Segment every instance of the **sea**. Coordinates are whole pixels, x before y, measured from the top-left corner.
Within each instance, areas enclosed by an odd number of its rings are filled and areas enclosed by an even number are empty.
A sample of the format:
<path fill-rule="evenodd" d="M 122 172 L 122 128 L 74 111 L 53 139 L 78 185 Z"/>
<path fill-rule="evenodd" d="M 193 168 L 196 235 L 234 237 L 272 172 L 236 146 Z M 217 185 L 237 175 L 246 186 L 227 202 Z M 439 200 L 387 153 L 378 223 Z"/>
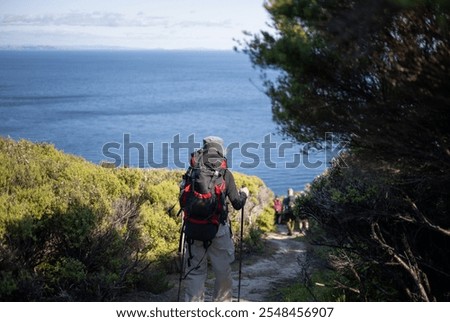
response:
<path fill-rule="evenodd" d="M 53 144 L 59 150 L 82 157 L 91 162 L 98 164 L 105 162 L 127 167 L 187 169 L 189 154 L 201 146 L 203 138 L 209 136 L 221 137 L 227 150 L 228 164 L 231 170 L 257 176 L 277 195 L 284 195 L 289 187 L 299 192 L 325 170 L 330 159 L 326 150 L 310 142 L 299 144 L 280 134 L 277 124 L 273 121 L 271 101 L 265 93 L 260 70 L 253 67 L 247 55 L 231 51 L 124 51 L 13 50 L 0 52 L 0 136 Z M 278 71 L 269 71 L 267 77 L 272 80 L 278 75 Z"/>

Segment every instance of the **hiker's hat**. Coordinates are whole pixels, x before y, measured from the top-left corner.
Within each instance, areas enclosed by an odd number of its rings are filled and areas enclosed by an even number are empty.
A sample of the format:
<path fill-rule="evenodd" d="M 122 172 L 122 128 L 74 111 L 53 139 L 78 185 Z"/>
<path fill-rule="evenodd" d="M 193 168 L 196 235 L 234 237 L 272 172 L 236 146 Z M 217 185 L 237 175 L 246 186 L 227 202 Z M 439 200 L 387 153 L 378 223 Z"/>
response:
<path fill-rule="evenodd" d="M 214 149 L 224 156 L 225 156 L 224 142 L 222 138 L 215 136 L 208 136 L 203 139 L 203 148 L 209 150 Z"/>

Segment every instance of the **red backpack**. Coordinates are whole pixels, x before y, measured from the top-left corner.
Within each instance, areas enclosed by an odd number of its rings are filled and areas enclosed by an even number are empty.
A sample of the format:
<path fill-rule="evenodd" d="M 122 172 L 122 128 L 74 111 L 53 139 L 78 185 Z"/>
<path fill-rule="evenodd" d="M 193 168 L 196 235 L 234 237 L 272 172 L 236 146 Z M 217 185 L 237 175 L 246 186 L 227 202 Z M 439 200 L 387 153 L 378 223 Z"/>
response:
<path fill-rule="evenodd" d="M 183 177 L 184 183 L 180 196 L 180 205 L 184 215 L 184 231 L 187 241 L 199 240 L 209 244 L 218 231 L 219 224 L 225 220 L 227 215 L 225 202 L 226 192 L 226 187 L 224 175 L 227 170 L 226 158 L 221 153 L 216 150 L 207 150 L 201 149 L 192 154 L 189 168 Z"/>

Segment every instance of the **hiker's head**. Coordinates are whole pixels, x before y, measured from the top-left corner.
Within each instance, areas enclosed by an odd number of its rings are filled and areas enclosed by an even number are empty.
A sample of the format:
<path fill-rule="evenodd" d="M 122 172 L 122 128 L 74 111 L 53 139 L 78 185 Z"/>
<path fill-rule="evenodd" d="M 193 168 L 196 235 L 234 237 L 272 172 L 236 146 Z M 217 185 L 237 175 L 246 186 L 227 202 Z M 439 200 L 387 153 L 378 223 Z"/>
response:
<path fill-rule="evenodd" d="M 225 156 L 224 142 L 222 138 L 215 136 L 208 136 L 203 139 L 203 149 L 209 151 L 209 153 L 216 152 L 218 152 L 220 155 Z"/>
<path fill-rule="evenodd" d="M 287 192 L 288 194 L 288 196 L 293 196 L 294 194 L 294 192 L 292 188 L 288 188 Z"/>

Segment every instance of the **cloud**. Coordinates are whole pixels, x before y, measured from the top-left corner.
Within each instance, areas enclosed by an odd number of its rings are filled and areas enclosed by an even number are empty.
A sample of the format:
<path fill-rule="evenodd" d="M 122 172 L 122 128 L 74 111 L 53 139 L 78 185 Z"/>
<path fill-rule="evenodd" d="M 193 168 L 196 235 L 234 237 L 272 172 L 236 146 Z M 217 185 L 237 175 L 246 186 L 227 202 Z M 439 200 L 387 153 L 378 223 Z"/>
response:
<path fill-rule="evenodd" d="M 78 12 L 73 12 L 62 14 L 21 15 L 14 15 L 8 14 L 4 15 L 0 15 L 0 26 L 52 26 L 103 27 L 151 27 L 155 26 L 168 28 L 175 27 L 189 28 L 204 27 L 210 27 L 231 28 L 232 24 L 230 20 L 218 21 L 171 21 L 170 17 L 152 16 L 145 15 L 142 11 L 133 16 L 127 16 L 119 13 L 109 12 L 100 12 L 96 11 L 88 13 Z"/>
<path fill-rule="evenodd" d="M 219 21 L 215 22 L 211 21 L 182 21 L 178 23 L 174 25 L 177 26 L 185 28 L 206 27 L 210 28 L 211 27 L 231 28 L 232 24 L 231 20 L 222 20 L 224 21 Z"/>
<path fill-rule="evenodd" d="M 159 25 L 167 23 L 167 18 L 156 16 L 146 16 L 142 13 L 139 13 L 135 16 L 131 18 L 119 13 L 109 12 L 100 12 L 96 11 L 90 13 L 74 12 L 62 14 L 22 15 L 0 15 L 0 26 L 85 26 L 118 27 L 120 26 L 143 27 L 155 25 Z"/>

